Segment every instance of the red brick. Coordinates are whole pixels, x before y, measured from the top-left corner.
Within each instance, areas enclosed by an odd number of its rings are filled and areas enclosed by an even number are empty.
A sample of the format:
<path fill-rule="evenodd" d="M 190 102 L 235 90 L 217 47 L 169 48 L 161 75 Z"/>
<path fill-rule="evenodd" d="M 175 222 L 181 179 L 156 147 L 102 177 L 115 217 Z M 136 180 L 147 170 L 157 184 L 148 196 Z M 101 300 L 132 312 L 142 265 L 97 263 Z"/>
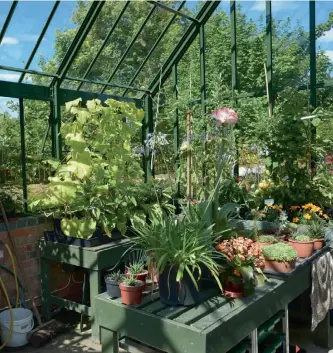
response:
<path fill-rule="evenodd" d="M 26 236 L 18 236 L 20 237 L 16 237 L 15 240 L 16 246 L 21 246 L 26 244 L 28 240 L 28 237 Z"/>
<path fill-rule="evenodd" d="M 28 235 L 27 239 L 27 243 L 34 243 L 38 242 L 41 236 L 39 234 L 35 233 L 35 234 L 32 233 Z"/>

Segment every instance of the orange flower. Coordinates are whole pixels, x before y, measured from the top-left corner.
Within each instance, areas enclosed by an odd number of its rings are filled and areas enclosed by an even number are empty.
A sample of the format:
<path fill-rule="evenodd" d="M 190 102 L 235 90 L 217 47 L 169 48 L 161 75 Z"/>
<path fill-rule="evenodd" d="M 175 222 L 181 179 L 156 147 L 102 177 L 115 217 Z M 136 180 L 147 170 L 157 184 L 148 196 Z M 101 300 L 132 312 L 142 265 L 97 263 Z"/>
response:
<path fill-rule="evenodd" d="M 299 222 L 299 218 L 297 217 L 295 217 L 292 219 L 292 223 L 298 223 Z"/>
<path fill-rule="evenodd" d="M 329 216 L 327 214 L 323 214 L 323 218 L 327 220 L 329 219 Z"/>
<path fill-rule="evenodd" d="M 239 277 L 241 276 L 241 273 L 236 269 L 235 268 L 234 273 L 235 275 Z"/>
<path fill-rule="evenodd" d="M 290 209 L 292 211 L 297 211 L 299 208 L 299 206 L 298 206 L 294 205 L 296 206 L 291 206 Z"/>

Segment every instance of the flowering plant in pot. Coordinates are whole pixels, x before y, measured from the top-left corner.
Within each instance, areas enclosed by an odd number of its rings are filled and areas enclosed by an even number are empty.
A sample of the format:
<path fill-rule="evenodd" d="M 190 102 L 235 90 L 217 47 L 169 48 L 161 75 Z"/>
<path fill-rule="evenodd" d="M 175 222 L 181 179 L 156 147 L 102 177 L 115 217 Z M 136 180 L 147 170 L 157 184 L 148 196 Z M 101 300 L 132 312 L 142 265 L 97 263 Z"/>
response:
<path fill-rule="evenodd" d="M 265 261 L 265 269 L 283 273 L 289 272 L 295 268 L 296 260 L 298 257 L 298 253 L 293 247 L 286 243 L 281 242 L 275 244 L 264 247 L 263 254 Z"/>
<path fill-rule="evenodd" d="M 310 220 L 321 218 L 319 219 L 328 220 L 329 216 L 318 206 L 312 203 L 308 203 L 301 206 L 295 205 L 294 205 L 290 207 L 290 212 L 291 218 L 293 223 L 300 224 L 308 224 L 312 221 Z"/>
<path fill-rule="evenodd" d="M 309 223 L 304 235 L 308 235 L 314 242 L 314 250 L 318 250 L 322 248 L 324 243 L 324 238 L 327 226 L 326 222 L 323 220 L 319 218 L 313 218 Z"/>
<path fill-rule="evenodd" d="M 104 277 L 106 285 L 107 293 L 111 298 L 119 298 L 121 294 L 120 292 L 119 283 L 124 279 L 124 275 L 119 271 L 115 272 L 108 274 Z"/>
<path fill-rule="evenodd" d="M 312 239 L 308 235 L 300 234 L 296 232 L 295 232 L 290 235 L 288 241 L 293 248 L 297 251 L 299 257 L 306 258 L 311 256 L 313 252 L 314 248 L 314 243 Z"/>
<path fill-rule="evenodd" d="M 223 241 L 217 245 L 217 249 L 227 257 L 227 263 L 222 272 L 221 275 L 223 279 L 224 287 L 224 294 L 233 297 L 240 297 L 250 295 L 253 293 L 256 283 L 256 278 L 262 280 L 262 270 L 265 266 L 264 262 L 264 258 L 262 254 L 263 250 L 262 246 L 250 239 L 239 237 Z M 256 276 L 257 273 L 260 277 Z"/>
<path fill-rule="evenodd" d="M 144 268 L 144 263 L 140 261 L 138 262 L 134 262 L 128 265 L 130 266 L 126 267 L 126 276 L 128 277 L 132 276 L 137 280 L 139 280 L 143 282 L 146 282 L 146 279 L 148 275 L 148 271 Z"/>
<path fill-rule="evenodd" d="M 145 283 L 139 280 L 137 280 L 132 276 L 128 276 L 130 277 L 126 277 L 119 283 L 119 287 L 121 292 L 122 303 L 128 305 L 133 305 L 140 304 L 142 300 L 142 293 L 144 289 L 145 285 Z"/>

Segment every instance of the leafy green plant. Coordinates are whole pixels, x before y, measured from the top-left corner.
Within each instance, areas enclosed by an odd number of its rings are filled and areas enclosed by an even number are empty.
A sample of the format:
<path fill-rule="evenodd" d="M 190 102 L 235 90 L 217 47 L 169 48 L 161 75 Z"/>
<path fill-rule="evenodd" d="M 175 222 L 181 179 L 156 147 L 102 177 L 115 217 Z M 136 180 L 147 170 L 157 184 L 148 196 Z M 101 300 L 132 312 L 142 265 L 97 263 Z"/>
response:
<path fill-rule="evenodd" d="M 258 237 L 258 241 L 261 243 L 270 243 L 274 244 L 279 242 L 279 241 L 275 236 L 269 235 L 261 235 Z"/>
<path fill-rule="evenodd" d="M 127 286 L 137 286 L 140 282 L 133 277 L 133 274 L 132 276 L 126 277 L 123 279 L 121 283 Z"/>
<path fill-rule="evenodd" d="M 312 239 L 323 239 L 325 235 L 326 227 L 327 229 L 327 224 L 323 219 L 317 218 L 316 219 L 314 218 L 309 222 L 308 227 L 305 233 L 307 235 Z"/>
<path fill-rule="evenodd" d="M 263 254 L 266 260 L 267 259 L 276 261 L 281 262 L 287 262 L 292 261 L 297 259 L 298 257 L 297 251 L 291 246 L 288 244 L 281 242 L 280 243 L 269 245 L 264 247 Z"/>
<path fill-rule="evenodd" d="M 310 236 L 302 234 L 296 233 L 297 232 L 290 234 L 290 238 L 296 241 L 303 242 L 308 242 L 312 240 Z"/>
<path fill-rule="evenodd" d="M 31 202 L 30 207 L 34 210 L 46 210 L 50 215 L 62 217 L 61 225 L 65 235 L 83 238 L 88 238 L 93 234 L 97 226 L 101 226 L 106 234 L 110 236 L 113 228 L 117 227 L 123 234 L 127 230 L 126 226 L 130 216 L 127 210 L 133 211 L 140 201 L 135 198 L 135 192 L 129 192 L 139 189 L 142 184 L 143 172 L 139 162 L 134 158 L 131 146 L 131 141 L 141 127 L 143 111 L 136 108 L 134 104 L 121 102 L 110 99 L 106 101 L 106 107 L 98 100 L 87 101 L 86 107 L 82 107 L 81 98 L 66 104 L 66 108 L 72 117 L 70 121 L 62 125 L 61 132 L 70 151 L 62 162 L 50 161 L 55 169 L 55 175 L 49 178 L 50 182 L 47 192 Z M 140 215 L 145 218 L 145 214 L 141 210 Z"/>
<path fill-rule="evenodd" d="M 132 275 L 134 275 L 141 274 L 144 270 L 144 264 L 141 262 L 132 262 L 127 268 L 127 272 Z"/>
<path fill-rule="evenodd" d="M 196 288 L 198 289 L 198 281 L 200 278 L 202 266 L 206 267 L 214 277 L 220 288 L 222 288 L 219 278 L 219 270 L 218 259 L 225 258 L 222 254 L 215 252 L 213 246 L 213 235 L 212 226 L 208 226 L 204 220 L 197 217 L 197 214 L 189 211 L 180 216 L 165 215 L 160 213 L 152 216 L 150 223 L 142 222 L 136 222 L 134 225 L 134 231 L 137 236 L 132 239 L 136 246 L 145 250 L 150 258 L 156 265 L 156 269 L 158 273 L 162 273 L 168 267 L 177 269 L 176 281 L 181 282 L 186 271 Z M 148 261 L 149 268 L 152 261 Z M 200 274 L 197 279 L 195 273 Z"/>
<path fill-rule="evenodd" d="M 119 271 L 115 272 L 113 272 L 108 275 L 107 274 L 107 278 L 113 281 L 115 281 L 119 283 L 120 282 L 124 280 L 125 278 L 125 276 Z"/>

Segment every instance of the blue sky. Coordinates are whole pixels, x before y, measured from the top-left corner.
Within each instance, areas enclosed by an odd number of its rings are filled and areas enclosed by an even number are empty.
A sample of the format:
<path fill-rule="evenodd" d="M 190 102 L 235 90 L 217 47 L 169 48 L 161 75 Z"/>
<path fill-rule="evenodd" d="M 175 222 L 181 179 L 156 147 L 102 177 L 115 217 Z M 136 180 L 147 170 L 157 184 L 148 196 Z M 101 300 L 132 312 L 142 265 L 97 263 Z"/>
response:
<path fill-rule="evenodd" d="M 2 43 L 0 46 L 0 64 L 20 68 L 24 67 L 32 49 L 54 3 L 53 1 L 20 1 L 18 5 Z M 71 21 L 71 15 L 76 3 L 73 1 L 62 1 L 59 6 L 58 9 L 30 68 L 33 69 L 38 69 L 38 61 L 41 54 L 48 59 L 52 58 L 56 30 L 62 30 L 65 28 L 72 28 L 75 26 Z M 298 22 L 308 30 L 308 1 L 273 1 L 272 6 L 273 15 L 275 19 L 283 19 L 291 16 L 292 24 L 296 26 Z M 247 13 L 249 17 L 258 23 L 260 16 L 265 15 L 265 1 L 239 1 L 242 5 L 243 11 Z M 320 23 L 327 20 L 329 12 L 333 10 L 333 0 L 331 1 L 317 1 L 316 8 L 316 22 Z M 326 35 L 317 41 L 317 49 L 325 50 L 333 62 L 333 30 L 330 30 Z M 0 28 L 2 27 L 11 4 L 10 1 L 0 1 Z M 0 70 L 0 80 L 17 81 L 19 76 L 18 73 Z M 225 1 L 219 6 L 229 12 L 229 1 Z M 0 112 L 4 107 L 4 103 L 8 100 L 0 96 Z M 193 1 L 188 6 L 194 8 L 197 2 Z"/>

